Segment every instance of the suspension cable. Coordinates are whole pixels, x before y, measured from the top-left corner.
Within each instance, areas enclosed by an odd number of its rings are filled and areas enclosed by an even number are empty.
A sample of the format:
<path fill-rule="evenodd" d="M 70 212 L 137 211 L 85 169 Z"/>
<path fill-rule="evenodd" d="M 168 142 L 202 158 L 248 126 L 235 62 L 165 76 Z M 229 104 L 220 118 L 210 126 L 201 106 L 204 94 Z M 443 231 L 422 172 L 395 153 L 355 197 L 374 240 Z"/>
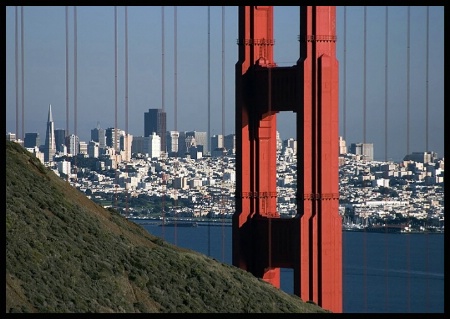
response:
<path fill-rule="evenodd" d="M 406 154 L 409 154 L 410 132 L 410 35 L 411 37 L 410 30 L 410 6 L 408 6 L 407 15 L 408 15 L 407 24 L 407 106 L 406 104 L 407 110 L 407 139 L 406 144 L 407 142 L 407 147 Z M 407 259 L 406 257 L 407 265 L 407 271 L 408 275 L 407 282 L 407 306 L 408 312 L 410 312 L 411 302 L 410 297 L 411 293 L 410 258 L 410 236 L 407 232 Z M 407 225 L 409 231 L 410 223 L 410 213 L 408 209 L 407 216 Z"/>
<path fill-rule="evenodd" d="M 225 134 L 225 88 L 224 90 L 225 84 L 225 8 L 226 7 L 222 6 L 222 138 L 224 138 Z M 225 224 L 224 226 L 225 221 L 224 219 L 225 215 L 224 192 L 225 167 L 224 156 L 225 155 L 221 154 L 222 164 L 222 202 L 221 200 L 222 208 L 222 261 L 225 261 L 224 255 L 225 247 Z"/>
<path fill-rule="evenodd" d="M 127 163 L 130 161 L 129 155 L 131 158 L 131 153 L 129 153 L 129 147 L 128 149 L 129 144 L 128 119 L 128 13 L 127 6 L 125 6 L 125 153 L 124 151 L 125 159 L 125 173 L 128 180 L 128 167 Z M 126 214 L 127 218 L 129 217 L 128 198 L 129 194 L 128 189 L 128 184 L 125 180 L 125 190 Z"/>
<path fill-rule="evenodd" d="M 17 139 L 19 136 L 19 95 L 18 88 L 19 90 L 18 79 L 19 74 L 18 49 L 18 8 L 19 7 L 15 6 L 15 89 L 16 95 L 15 93 L 16 103 L 16 129 Z"/>
<path fill-rule="evenodd" d="M 64 138 L 65 138 L 70 135 L 69 134 L 69 55 L 69 45 L 68 41 L 69 37 L 68 33 L 69 28 L 68 23 L 68 6 L 66 6 L 65 9 L 65 21 L 66 49 L 66 59 L 65 63 L 66 69 L 66 130 Z"/>
<path fill-rule="evenodd" d="M 386 6 L 385 11 L 385 161 L 387 161 L 388 126 L 388 6 Z M 388 245 L 388 219 L 386 215 L 385 220 L 385 307 L 386 313 L 388 310 L 389 291 L 388 280 L 388 250 L 389 252 Z"/>
<path fill-rule="evenodd" d="M 24 107 L 25 103 L 24 94 L 24 13 L 24 9 L 22 5 L 21 8 L 21 72 L 22 74 L 21 79 L 22 105 L 22 133 L 22 140 L 24 140 L 24 134 L 25 136 L 24 127 L 24 114 L 25 112 Z"/>
<path fill-rule="evenodd" d="M 388 144 L 388 6 L 386 6 L 385 23 L 385 144 L 385 161 L 387 161 L 388 155 L 387 156 Z"/>
<path fill-rule="evenodd" d="M 211 94 L 210 65 L 211 56 L 210 28 L 210 6 L 208 6 L 207 24 L 208 30 L 207 34 L 208 46 L 207 50 L 208 52 L 208 71 L 207 75 L 208 85 L 207 99 L 208 113 L 208 141 L 210 154 L 211 156 L 211 128 L 210 124 L 211 118 Z M 208 256 L 211 256 L 211 224 L 210 219 L 211 221 L 211 212 L 207 215 L 209 216 L 208 221 Z"/>

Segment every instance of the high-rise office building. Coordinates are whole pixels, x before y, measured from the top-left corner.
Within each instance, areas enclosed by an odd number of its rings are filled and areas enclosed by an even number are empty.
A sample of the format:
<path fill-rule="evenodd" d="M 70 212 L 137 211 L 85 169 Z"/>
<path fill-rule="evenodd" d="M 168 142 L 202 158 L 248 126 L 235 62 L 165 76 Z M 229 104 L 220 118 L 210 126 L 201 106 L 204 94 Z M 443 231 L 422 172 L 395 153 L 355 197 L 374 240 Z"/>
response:
<path fill-rule="evenodd" d="M 350 146 L 349 153 L 357 155 L 361 155 L 363 160 L 372 161 L 373 161 L 373 143 L 352 143 Z"/>
<path fill-rule="evenodd" d="M 6 140 L 11 141 L 16 141 L 16 134 L 14 133 L 8 132 L 6 135 Z"/>
<path fill-rule="evenodd" d="M 148 154 L 149 157 L 154 158 L 159 158 L 161 154 L 161 138 L 154 131 L 151 136 L 147 137 L 148 141 L 145 145 L 144 152 Z"/>
<path fill-rule="evenodd" d="M 339 152 L 340 156 L 342 154 L 346 154 L 347 152 L 346 142 L 341 135 L 340 137 L 339 135 Z"/>
<path fill-rule="evenodd" d="M 75 156 L 79 153 L 79 137 L 73 134 L 66 136 L 66 140 L 67 152 L 72 155 Z"/>
<path fill-rule="evenodd" d="M 187 131 L 185 133 L 186 138 L 191 137 L 192 137 L 196 140 L 195 141 L 196 146 L 203 146 L 203 152 L 207 152 L 205 151 L 209 150 L 209 144 L 207 138 L 207 132 Z"/>
<path fill-rule="evenodd" d="M 280 134 L 279 131 L 276 131 L 276 149 L 277 151 L 281 151 L 283 146 L 283 142 Z"/>
<path fill-rule="evenodd" d="M 106 134 L 105 129 L 103 129 L 99 127 L 98 127 L 91 130 L 91 140 L 99 143 L 99 148 L 104 149 L 106 146 Z"/>
<path fill-rule="evenodd" d="M 105 133 L 106 137 L 106 146 L 109 147 L 113 148 L 117 153 L 120 151 L 120 139 L 121 137 L 124 133 L 124 131 L 117 128 L 117 129 L 111 127 L 106 129 Z"/>
<path fill-rule="evenodd" d="M 144 113 L 144 137 L 151 136 L 154 131 L 161 139 L 161 151 L 167 152 L 166 145 L 166 112 L 161 109 L 149 109 L 149 111 Z"/>
<path fill-rule="evenodd" d="M 124 133 L 124 134 L 121 135 L 120 140 L 120 149 L 123 153 L 122 158 L 122 160 L 126 161 L 130 161 L 131 159 L 132 151 L 133 135 Z"/>
<path fill-rule="evenodd" d="M 179 144 L 178 146 L 180 133 L 177 131 L 167 131 L 166 136 L 166 142 L 167 152 L 170 157 L 178 156 Z"/>
<path fill-rule="evenodd" d="M 145 137 L 143 136 L 139 136 L 133 137 L 131 152 L 136 154 L 140 153 L 142 155 L 147 156 L 153 158 L 158 158 L 161 156 L 160 143 L 160 137 L 154 133 L 150 136 Z"/>
<path fill-rule="evenodd" d="M 66 133 L 65 129 L 55 129 L 54 132 L 55 137 L 55 141 L 56 151 L 59 152 L 64 152 L 65 141 Z"/>
<path fill-rule="evenodd" d="M 219 134 L 217 135 L 213 135 L 211 138 L 211 153 L 216 149 L 223 148 L 224 146 L 224 139 L 223 135 Z"/>
<path fill-rule="evenodd" d="M 224 139 L 224 146 L 227 151 L 228 154 L 235 154 L 236 144 L 236 138 L 235 134 L 228 134 L 230 135 L 226 135 Z"/>
<path fill-rule="evenodd" d="M 45 144 L 44 149 L 44 160 L 45 162 L 49 162 L 53 161 L 55 153 L 56 153 L 55 138 L 54 133 L 54 124 L 52 116 L 51 105 L 52 104 L 49 105 L 48 116 Z"/>
<path fill-rule="evenodd" d="M 88 154 L 88 143 L 87 143 L 84 141 L 79 141 L 79 154 L 89 155 Z"/>
<path fill-rule="evenodd" d="M 98 158 L 100 153 L 99 152 L 99 143 L 95 141 L 91 140 L 88 145 L 88 154 L 90 158 Z"/>
<path fill-rule="evenodd" d="M 33 148 L 37 146 L 38 148 L 40 145 L 40 140 L 39 133 L 25 133 L 24 142 L 24 147 L 27 148 Z"/>

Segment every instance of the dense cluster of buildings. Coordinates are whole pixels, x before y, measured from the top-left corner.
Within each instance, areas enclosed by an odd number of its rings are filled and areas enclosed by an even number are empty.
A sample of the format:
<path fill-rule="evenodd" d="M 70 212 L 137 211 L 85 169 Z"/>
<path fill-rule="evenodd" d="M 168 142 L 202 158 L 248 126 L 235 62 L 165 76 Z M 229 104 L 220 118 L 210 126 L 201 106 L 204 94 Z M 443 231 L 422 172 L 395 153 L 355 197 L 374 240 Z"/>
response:
<path fill-rule="evenodd" d="M 184 132 L 166 131 L 165 114 L 161 109 L 151 109 L 145 113 L 144 136 L 132 136 L 116 128 L 102 129 L 98 127 L 91 130 L 91 141 L 87 143 L 81 141 L 73 134 L 66 136 L 64 130 L 55 130 L 50 105 L 44 146 L 40 144 L 38 133 L 26 133 L 23 141 L 17 140 L 12 132 L 7 134 L 7 139 L 19 142 L 59 175 L 70 180 L 74 186 L 98 198 L 107 197 L 113 193 L 126 192 L 133 196 L 144 194 L 160 197 L 166 196 L 188 200 L 193 205 L 167 213 L 179 216 L 221 216 L 230 217 L 234 211 L 235 173 L 235 135 L 231 134 L 226 136 L 214 135 L 209 140 L 206 132 L 188 131 Z M 340 192 L 340 211 L 346 223 L 361 225 L 371 220 L 392 219 L 401 216 L 437 221 L 438 226 L 444 223 L 444 159 L 431 152 L 416 152 L 406 155 L 401 163 L 373 161 L 373 144 L 354 143 L 347 147 L 344 139 L 339 136 Z M 282 141 L 277 134 L 277 175 L 278 211 L 284 217 L 296 216 L 297 142 L 292 138 Z M 139 208 L 130 207 L 131 216 L 145 214 Z M 87 158 L 92 160 L 75 162 L 75 158 Z M 105 173 L 112 170 L 116 171 L 114 175 Z"/>

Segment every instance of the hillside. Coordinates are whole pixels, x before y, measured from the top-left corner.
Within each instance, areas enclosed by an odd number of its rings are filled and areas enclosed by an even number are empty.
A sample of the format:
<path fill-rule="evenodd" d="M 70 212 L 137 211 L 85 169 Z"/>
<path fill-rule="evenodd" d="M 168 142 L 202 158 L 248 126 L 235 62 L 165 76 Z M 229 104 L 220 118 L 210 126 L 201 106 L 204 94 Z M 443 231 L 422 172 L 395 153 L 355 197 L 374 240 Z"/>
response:
<path fill-rule="evenodd" d="M 301 301 L 298 297 L 290 295 L 238 268 L 225 264 L 193 251 L 176 247 L 150 234 L 142 227 L 122 217 L 113 210 L 108 210 L 96 204 L 45 167 L 37 159 L 18 144 L 6 140 L 6 312 L 25 312 L 38 313 L 47 312 L 80 313 L 88 312 L 123 313 L 223 312 L 249 313 L 278 312 L 295 313 L 328 312 L 314 304 Z"/>

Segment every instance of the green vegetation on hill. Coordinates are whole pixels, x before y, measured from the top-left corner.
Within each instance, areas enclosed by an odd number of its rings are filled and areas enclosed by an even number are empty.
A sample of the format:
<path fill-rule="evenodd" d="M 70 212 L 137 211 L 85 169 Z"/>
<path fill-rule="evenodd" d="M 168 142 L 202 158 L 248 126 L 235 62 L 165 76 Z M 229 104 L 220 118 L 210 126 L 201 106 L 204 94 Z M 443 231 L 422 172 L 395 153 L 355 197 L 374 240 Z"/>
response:
<path fill-rule="evenodd" d="M 252 313 L 273 312 L 307 313 L 312 312 L 329 312 L 314 304 L 302 301 L 296 296 L 290 295 L 236 267 L 222 263 L 196 252 L 174 246 L 150 234 L 142 227 L 126 219 L 113 210 L 108 210 L 95 203 L 41 164 L 37 158 L 16 143 L 6 141 L 6 312 L 28 312 L 35 313 L 52 312 L 75 313 L 94 312 L 127 313 L 220 312 Z"/>

